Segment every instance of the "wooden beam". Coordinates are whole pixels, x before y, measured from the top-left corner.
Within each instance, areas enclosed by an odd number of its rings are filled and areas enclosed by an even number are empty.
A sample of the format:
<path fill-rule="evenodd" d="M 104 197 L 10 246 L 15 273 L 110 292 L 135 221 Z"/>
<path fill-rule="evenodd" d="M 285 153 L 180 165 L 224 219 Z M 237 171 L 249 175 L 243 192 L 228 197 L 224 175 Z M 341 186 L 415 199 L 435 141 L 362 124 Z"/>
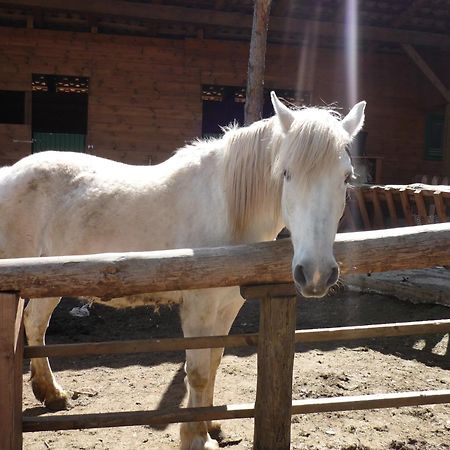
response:
<path fill-rule="evenodd" d="M 406 24 L 414 15 L 419 8 L 429 0 L 413 0 L 409 6 L 403 11 L 395 17 L 391 24 L 392 28 L 399 28 Z"/>
<path fill-rule="evenodd" d="M 0 1 L 0 5 L 11 6 L 36 7 L 48 10 L 65 10 L 109 16 L 119 16 L 143 20 L 166 21 L 248 29 L 250 32 L 252 25 L 252 15 L 213 10 L 143 3 L 135 3 L 118 0 L 10 0 L 8 1 Z M 450 48 L 450 37 L 444 34 L 368 26 L 360 26 L 359 31 L 359 39 L 383 42 L 406 43 L 419 46 L 430 46 L 440 48 Z M 305 29 L 314 29 L 319 36 L 330 37 L 337 39 L 343 39 L 343 24 L 332 22 L 305 20 L 288 17 L 271 17 L 271 30 L 281 33 L 288 29 L 301 35 Z"/>
<path fill-rule="evenodd" d="M 296 296 L 280 297 L 273 297 L 266 295 L 261 300 L 257 360 L 257 390 L 256 394 L 253 450 L 290 450 L 291 422 L 291 412 L 288 406 L 292 404 L 292 389 L 293 367 L 295 348 Z"/>
<path fill-rule="evenodd" d="M 267 42 L 267 34 L 270 14 L 271 0 L 256 0 L 254 4 L 254 12 L 248 64 L 245 109 L 244 114 L 245 120 L 245 124 L 248 125 L 262 118 L 264 86 L 265 61 Z"/>
<path fill-rule="evenodd" d="M 22 449 L 22 396 L 23 338 L 23 330 L 22 317 L 24 304 L 23 299 L 20 299 L 16 293 L 0 293 L 0 407 L 0 449 L 17 450 Z"/>
<path fill-rule="evenodd" d="M 66 415 L 62 416 L 54 415 L 37 417 L 27 416 L 23 418 L 23 432 L 53 431 L 62 430 L 81 429 L 143 425 L 151 425 L 195 421 L 246 418 L 254 417 L 254 403 L 249 404 L 225 405 L 209 407 L 187 408 L 180 408 L 162 411 L 135 411 L 95 414 Z M 395 408 L 405 406 L 414 406 L 432 404 L 450 403 L 450 390 L 407 392 L 340 397 L 297 400 L 292 401 L 292 414 L 301 414 L 385 408 Z"/>
<path fill-rule="evenodd" d="M 68 357 L 92 355 L 123 354 L 154 352 L 179 351 L 189 349 L 220 348 L 233 348 L 253 346 L 258 345 L 258 333 L 232 335 L 183 338 L 174 338 L 100 342 L 90 343 L 60 344 L 53 344 L 41 346 L 25 346 L 24 351 L 24 358 L 53 357 Z M 397 337 L 401 336 L 444 333 L 450 332 L 450 319 L 393 323 L 355 326 L 300 330 L 295 330 L 295 343 L 328 342 L 342 340 L 354 340 L 381 337 Z M 295 289 L 291 289 L 290 295 L 295 295 Z"/>
<path fill-rule="evenodd" d="M 433 85 L 441 94 L 448 103 L 450 103 L 450 92 L 434 72 L 430 67 L 415 49 L 411 45 L 407 44 L 402 44 L 401 46 L 406 53 L 419 68 L 422 72 L 428 79 Z"/>
<path fill-rule="evenodd" d="M 106 299 L 129 295 L 153 292 L 255 284 L 292 282 L 291 266 L 292 258 L 291 241 L 287 239 L 239 246 L 198 249 L 184 249 L 150 252 L 15 259 L 0 259 L 0 286 L 5 290 L 20 291 L 23 297 L 80 296 L 96 296 Z M 431 267 L 437 265 L 450 265 L 450 253 L 447 248 L 450 237 L 450 223 L 362 232 L 344 233 L 337 236 L 334 248 L 336 258 L 340 265 L 342 274 L 351 273 L 384 272 L 382 271 Z"/>
<path fill-rule="evenodd" d="M 443 145 L 443 176 L 450 176 L 450 101 L 448 101 L 445 107 L 444 124 L 444 129 L 442 147 Z"/>

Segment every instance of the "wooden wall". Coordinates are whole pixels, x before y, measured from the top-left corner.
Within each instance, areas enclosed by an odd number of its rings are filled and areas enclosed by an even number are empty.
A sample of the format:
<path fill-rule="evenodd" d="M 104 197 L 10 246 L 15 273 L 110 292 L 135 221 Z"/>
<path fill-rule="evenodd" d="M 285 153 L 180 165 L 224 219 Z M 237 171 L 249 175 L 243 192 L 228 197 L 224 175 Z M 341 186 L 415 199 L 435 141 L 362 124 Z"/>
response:
<path fill-rule="evenodd" d="M 157 163 L 167 158 L 174 150 L 201 133 L 202 114 L 201 85 L 207 83 L 224 85 L 245 86 L 249 44 L 201 39 L 175 40 L 103 35 L 0 27 L 0 89 L 31 90 L 31 73 L 86 76 L 90 78 L 87 144 L 91 153 L 135 164 Z M 445 103 L 407 56 L 370 53 L 362 53 L 360 57 L 359 98 L 368 100 L 366 127 L 368 137 L 366 149 L 368 155 L 383 157 L 383 183 L 411 183 L 416 175 L 424 173 L 443 175 L 441 163 L 423 161 L 426 112 L 441 108 Z M 346 85 L 345 56 L 341 50 L 269 46 L 266 69 L 266 86 L 270 88 L 307 90 L 311 92 L 313 104 L 337 104 L 348 110 Z M 30 125 L 0 125 L 0 164 L 10 163 L 30 152 L 30 146 L 24 143 L 12 144 L 11 140 L 30 140 Z"/>

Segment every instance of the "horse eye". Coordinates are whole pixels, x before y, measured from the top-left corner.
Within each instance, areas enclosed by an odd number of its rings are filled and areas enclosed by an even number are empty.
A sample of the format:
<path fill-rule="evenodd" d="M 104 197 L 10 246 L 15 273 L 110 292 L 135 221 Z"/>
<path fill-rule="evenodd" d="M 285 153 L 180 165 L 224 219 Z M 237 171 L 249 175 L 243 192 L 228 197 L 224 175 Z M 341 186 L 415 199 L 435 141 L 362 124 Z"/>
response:
<path fill-rule="evenodd" d="M 285 181 L 289 181 L 291 178 L 291 177 L 290 173 L 286 170 L 284 170 L 283 175 L 283 177 L 287 180 Z"/>

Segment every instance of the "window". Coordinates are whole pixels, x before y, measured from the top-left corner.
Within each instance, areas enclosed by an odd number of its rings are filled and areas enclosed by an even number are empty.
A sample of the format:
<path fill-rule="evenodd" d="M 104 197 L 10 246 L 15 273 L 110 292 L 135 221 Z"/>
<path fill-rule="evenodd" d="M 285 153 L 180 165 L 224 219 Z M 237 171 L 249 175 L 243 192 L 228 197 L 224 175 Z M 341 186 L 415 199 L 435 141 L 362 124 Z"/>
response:
<path fill-rule="evenodd" d="M 203 137 L 214 136 L 218 136 L 222 134 L 221 127 L 227 126 L 235 122 L 242 126 L 244 122 L 245 88 L 232 86 L 204 85 L 202 90 L 203 112 L 202 133 Z M 297 93 L 291 90 L 276 90 L 278 96 L 290 103 L 298 106 L 308 104 L 310 97 L 308 92 Z M 270 98 L 270 90 L 264 89 L 263 117 L 269 117 L 274 114 Z"/>
<path fill-rule="evenodd" d="M 25 124 L 25 91 L 8 91 L 0 90 L 0 123 L 5 124 Z"/>
<path fill-rule="evenodd" d="M 89 79 L 85 77 L 58 75 L 32 74 L 32 122 L 33 152 L 48 150 L 73 151 L 85 152 L 87 126 Z"/>
<path fill-rule="evenodd" d="M 427 117 L 426 129 L 425 144 L 425 160 L 433 160 L 438 161 L 443 159 L 443 144 L 444 122 L 444 115 L 439 113 L 430 113 Z"/>

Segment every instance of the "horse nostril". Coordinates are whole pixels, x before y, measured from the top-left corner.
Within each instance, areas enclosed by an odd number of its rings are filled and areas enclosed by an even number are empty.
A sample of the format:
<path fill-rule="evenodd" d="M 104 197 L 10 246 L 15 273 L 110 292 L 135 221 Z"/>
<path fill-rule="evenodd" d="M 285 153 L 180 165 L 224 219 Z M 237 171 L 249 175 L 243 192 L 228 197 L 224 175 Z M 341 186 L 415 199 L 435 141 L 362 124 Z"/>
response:
<path fill-rule="evenodd" d="M 339 271 L 338 266 L 334 266 L 336 267 L 333 267 L 330 275 L 327 281 L 327 285 L 330 286 L 334 285 L 338 280 L 339 276 Z"/>
<path fill-rule="evenodd" d="M 295 281 L 301 285 L 306 285 L 306 279 L 304 271 L 304 267 L 301 265 L 297 265 L 295 268 L 294 273 L 294 277 Z"/>

